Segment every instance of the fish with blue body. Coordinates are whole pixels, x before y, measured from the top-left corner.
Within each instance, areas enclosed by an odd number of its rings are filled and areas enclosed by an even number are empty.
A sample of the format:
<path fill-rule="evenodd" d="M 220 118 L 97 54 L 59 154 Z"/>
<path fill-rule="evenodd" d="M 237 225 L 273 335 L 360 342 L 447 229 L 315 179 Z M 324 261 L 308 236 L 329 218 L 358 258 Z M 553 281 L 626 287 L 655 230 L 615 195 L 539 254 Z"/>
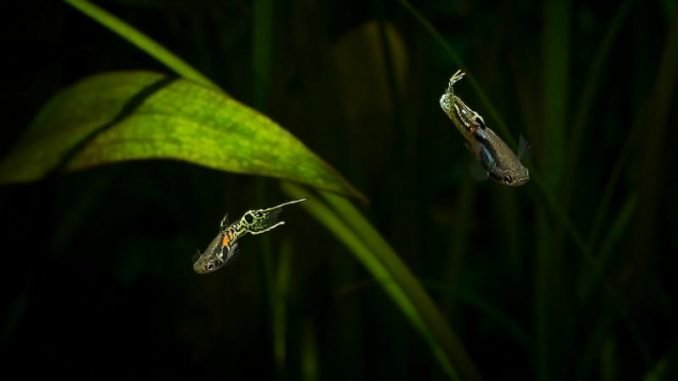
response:
<path fill-rule="evenodd" d="M 483 118 L 476 112 L 466 105 L 462 99 L 454 93 L 453 85 L 464 77 L 465 73 L 459 69 L 450 79 L 447 89 L 440 99 L 440 106 L 452 121 L 455 126 L 465 139 L 465 145 L 477 160 L 480 166 L 473 176 L 478 179 L 484 179 L 491 178 L 499 183 L 510 186 L 518 186 L 523 185 L 529 181 L 529 170 L 520 161 L 529 154 L 530 148 L 526 140 L 521 135 L 517 156 L 511 149 L 494 131 L 487 126 Z"/>
<path fill-rule="evenodd" d="M 237 252 L 238 244 L 236 241 L 248 233 L 254 235 L 265 233 L 286 223 L 278 219 L 283 207 L 293 204 L 305 201 L 307 199 L 303 198 L 286 202 L 270 208 L 263 209 L 249 210 L 244 213 L 242 217 L 233 223 L 229 223 L 227 213 L 220 223 L 220 227 L 218 235 L 211 241 L 204 252 L 197 251 L 195 260 L 193 265 L 194 271 L 200 274 L 205 274 L 213 272 L 224 266 Z"/>

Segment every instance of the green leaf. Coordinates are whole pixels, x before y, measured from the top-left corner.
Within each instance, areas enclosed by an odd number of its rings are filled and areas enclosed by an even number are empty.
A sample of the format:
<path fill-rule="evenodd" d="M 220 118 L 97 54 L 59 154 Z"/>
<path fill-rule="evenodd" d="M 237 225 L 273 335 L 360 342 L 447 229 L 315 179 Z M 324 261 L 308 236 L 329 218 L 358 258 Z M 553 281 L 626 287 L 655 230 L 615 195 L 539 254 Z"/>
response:
<path fill-rule="evenodd" d="M 153 39 L 136 28 L 96 5 L 87 1 L 81 0 L 63 0 L 68 4 L 102 25 L 107 29 L 115 33 L 140 49 L 163 64 L 170 69 L 183 77 L 205 85 L 209 87 L 218 88 L 213 82 L 186 62 Z"/>
<path fill-rule="evenodd" d="M 290 183 L 282 182 L 282 189 L 293 198 L 309 198 L 302 206 L 340 240 L 373 276 L 383 290 L 388 294 L 404 315 L 426 341 L 448 377 L 454 380 L 480 380 L 482 377 L 457 336 L 449 326 L 444 316 L 418 280 L 400 259 L 395 251 L 349 201 L 338 196 L 322 192 L 319 198 L 303 188 Z"/>
<path fill-rule="evenodd" d="M 223 171 L 274 177 L 302 183 L 321 189 L 364 198 L 333 169 L 291 134 L 265 116 L 227 96 L 223 92 L 203 86 L 191 81 L 146 71 L 108 72 L 89 77 L 57 94 L 43 109 L 13 151 L 0 165 L 0 183 L 34 181 L 56 172 L 80 170 L 122 161 L 148 159 L 176 159 Z"/>

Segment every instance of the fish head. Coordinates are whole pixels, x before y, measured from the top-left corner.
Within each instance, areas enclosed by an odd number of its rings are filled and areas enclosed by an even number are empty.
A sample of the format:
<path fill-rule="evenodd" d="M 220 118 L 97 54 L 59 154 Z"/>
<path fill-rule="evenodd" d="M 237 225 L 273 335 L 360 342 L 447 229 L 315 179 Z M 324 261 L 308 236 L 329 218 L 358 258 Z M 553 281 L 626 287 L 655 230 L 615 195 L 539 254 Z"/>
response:
<path fill-rule="evenodd" d="M 222 246 L 222 234 L 218 234 L 211 242 L 203 253 L 197 252 L 198 256 L 193 265 L 194 271 L 199 274 L 204 274 L 211 273 L 223 267 L 230 256 L 229 254 L 224 259 L 224 253 L 225 249 L 230 253 L 230 251 L 234 250 L 237 245 L 235 244 L 231 247 Z"/>
<path fill-rule="evenodd" d="M 480 162 L 487 171 L 490 177 L 497 182 L 503 185 L 510 186 L 521 186 L 528 182 L 530 177 L 528 168 L 522 163 L 520 157 L 515 154 L 506 143 L 489 128 L 477 131 L 474 137 L 477 146 L 481 148 L 476 154 Z"/>
<path fill-rule="evenodd" d="M 529 172 L 528 168 L 519 163 L 519 165 L 513 167 L 502 171 L 501 175 L 496 177 L 495 180 L 502 183 L 504 185 L 515 187 L 523 185 L 529 181 Z"/>

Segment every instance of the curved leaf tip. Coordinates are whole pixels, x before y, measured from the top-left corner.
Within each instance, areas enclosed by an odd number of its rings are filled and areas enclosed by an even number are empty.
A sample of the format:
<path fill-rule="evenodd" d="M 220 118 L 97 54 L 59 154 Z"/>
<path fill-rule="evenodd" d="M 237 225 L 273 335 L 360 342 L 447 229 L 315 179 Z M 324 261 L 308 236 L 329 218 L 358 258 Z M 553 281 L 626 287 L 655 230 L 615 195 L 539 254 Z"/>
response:
<path fill-rule="evenodd" d="M 266 176 L 294 181 L 321 189 L 366 199 L 336 171 L 291 134 L 270 119 L 219 91 L 187 80 L 147 71 L 108 72 L 88 77 L 55 95 L 40 112 L 8 157 L 0 163 L 0 183 L 35 181 L 50 174 L 84 169 L 127 160 L 174 159 L 229 172 Z"/>

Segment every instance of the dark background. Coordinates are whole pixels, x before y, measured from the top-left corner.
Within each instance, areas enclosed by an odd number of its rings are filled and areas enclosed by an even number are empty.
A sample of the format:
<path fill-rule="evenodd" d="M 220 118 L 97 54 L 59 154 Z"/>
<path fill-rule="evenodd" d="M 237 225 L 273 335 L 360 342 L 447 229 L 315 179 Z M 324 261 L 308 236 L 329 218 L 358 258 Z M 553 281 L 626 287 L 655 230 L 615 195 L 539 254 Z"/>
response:
<path fill-rule="evenodd" d="M 107 0 L 96 3 L 142 30 L 200 70 L 236 98 L 272 117 L 338 170 L 370 199 L 370 205 L 356 204 L 395 249 L 434 298 L 484 377 L 551 380 L 677 379 L 676 284 L 678 233 L 675 76 L 678 63 L 675 38 L 678 9 L 676 1 L 564 2 L 561 9 L 547 2 L 416 1 L 412 2 L 462 60 L 510 130 L 514 141 L 522 133 L 534 148 L 532 172 L 544 179 L 516 189 L 471 179 L 468 168 L 471 159 L 438 101 L 457 65 L 443 45 L 397 1 L 279 1 L 261 17 L 251 1 Z M 28 375 L 46 370 L 52 375 L 194 378 L 205 376 L 227 379 L 444 379 L 444 375 L 425 342 L 349 251 L 301 208 L 286 208 L 287 225 L 262 239 L 246 238 L 236 259 L 217 273 L 201 277 L 192 271 L 191 255 L 211 241 L 225 210 L 235 215 L 286 199 L 274 180 L 224 173 L 179 162 L 153 161 L 116 164 L 29 184 L 0 186 L 1 257 L 0 370 Z M 4 71 L 0 102 L 3 107 L 0 152 L 4 158 L 44 103 L 57 91 L 89 75 L 108 70 L 143 69 L 168 72 L 161 64 L 66 4 L 52 1 L 3 2 L 1 33 Z M 466 79 L 455 89 L 493 128 L 497 123 Z M 565 214 L 591 252 L 584 254 L 560 216 Z M 578 139 L 572 137 L 583 104 L 590 106 Z M 287 281 L 276 274 L 285 249 L 290 263 Z M 275 317 L 272 305 L 282 300 L 284 315 Z M 255 40 L 256 29 L 271 27 L 271 33 Z M 283 335 L 274 336 L 274 322 L 282 323 Z M 627 5 L 613 34 L 615 16 Z M 591 101 L 581 103 L 591 84 Z M 603 49 L 610 49 L 600 62 L 595 60 Z M 604 278 L 594 277 L 598 265 Z"/>

